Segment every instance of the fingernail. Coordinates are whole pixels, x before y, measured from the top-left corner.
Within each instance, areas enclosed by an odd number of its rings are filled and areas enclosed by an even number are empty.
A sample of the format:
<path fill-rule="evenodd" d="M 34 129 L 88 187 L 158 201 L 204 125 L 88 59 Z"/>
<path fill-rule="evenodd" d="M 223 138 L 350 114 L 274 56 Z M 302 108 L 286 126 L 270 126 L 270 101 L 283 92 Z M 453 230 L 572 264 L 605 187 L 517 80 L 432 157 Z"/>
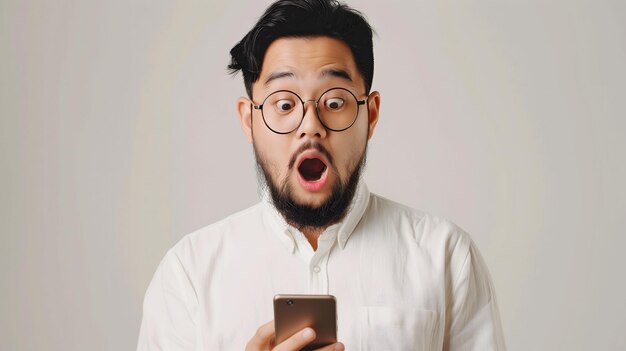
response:
<path fill-rule="evenodd" d="M 308 340 L 313 338 L 314 336 L 313 330 L 309 328 L 308 328 L 304 330 L 302 334 L 303 339 Z"/>
<path fill-rule="evenodd" d="M 341 343 L 336 343 L 334 347 L 334 350 L 337 351 L 344 351 L 345 349 L 344 345 Z"/>

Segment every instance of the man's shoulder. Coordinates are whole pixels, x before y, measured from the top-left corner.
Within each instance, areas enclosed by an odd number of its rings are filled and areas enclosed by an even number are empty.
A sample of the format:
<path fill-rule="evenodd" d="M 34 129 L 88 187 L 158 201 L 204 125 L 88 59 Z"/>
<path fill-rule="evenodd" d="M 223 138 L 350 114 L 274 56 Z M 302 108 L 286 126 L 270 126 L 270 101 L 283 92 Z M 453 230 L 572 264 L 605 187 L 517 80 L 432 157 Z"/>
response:
<path fill-rule="evenodd" d="M 446 218 L 431 214 L 399 202 L 390 199 L 374 193 L 370 193 L 370 197 L 368 209 L 369 214 L 379 217 L 383 217 L 387 220 L 398 221 L 410 221 L 417 228 L 427 229 L 433 227 L 442 227 L 450 230 L 459 228 L 455 224 Z"/>
<path fill-rule="evenodd" d="M 387 198 L 374 193 L 370 193 L 370 202 L 366 213 L 368 217 L 384 222 L 386 228 L 396 228 L 403 235 L 410 235 L 415 242 L 422 246 L 446 246 L 451 250 L 459 249 L 464 250 L 468 250 L 471 243 L 471 237 L 467 232 L 450 220 L 444 217 L 428 213 L 423 211 Z"/>
<path fill-rule="evenodd" d="M 382 196 L 378 194 L 370 192 L 369 206 L 368 210 L 371 212 L 381 213 L 387 216 L 391 216 L 408 217 L 416 221 L 420 221 L 429 215 L 420 210 Z"/>
<path fill-rule="evenodd" d="M 223 244 L 225 240 L 233 240 L 235 236 L 244 235 L 250 232 L 250 229 L 258 228 L 263 220 L 263 208 L 262 203 L 258 203 L 252 206 L 234 213 L 218 221 L 200 228 L 182 237 L 170 250 L 187 257 L 192 251 L 201 250 L 207 250 L 216 249 Z"/>

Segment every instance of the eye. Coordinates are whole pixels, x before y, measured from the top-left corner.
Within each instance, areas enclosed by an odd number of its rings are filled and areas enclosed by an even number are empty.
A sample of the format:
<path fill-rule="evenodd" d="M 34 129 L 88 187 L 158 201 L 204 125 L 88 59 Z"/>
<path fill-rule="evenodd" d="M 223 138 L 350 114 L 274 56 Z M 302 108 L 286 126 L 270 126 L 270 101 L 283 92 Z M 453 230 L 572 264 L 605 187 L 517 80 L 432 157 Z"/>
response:
<path fill-rule="evenodd" d="M 331 98 L 327 99 L 324 103 L 326 108 L 329 110 L 337 110 L 341 108 L 344 104 L 344 99 L 337 97 L 335 98 Z"/>
<path fill-rule="evenodd" d="M 295 104 L 292 100 L 282 99 L 275 102 L 275 105 L 278 111 L 283 112 L 287 112 L 291 111 L 294 107 Z"/>

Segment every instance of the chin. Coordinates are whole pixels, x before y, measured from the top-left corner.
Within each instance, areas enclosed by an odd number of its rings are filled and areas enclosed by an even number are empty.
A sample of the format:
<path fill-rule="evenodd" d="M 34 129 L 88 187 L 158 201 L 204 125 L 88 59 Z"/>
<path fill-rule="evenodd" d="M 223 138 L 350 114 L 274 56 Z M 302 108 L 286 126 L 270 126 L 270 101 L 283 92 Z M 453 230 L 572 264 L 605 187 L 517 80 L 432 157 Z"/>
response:
<path fill-rule="evenodd" d="M 332 187 L 318 191 L 313 192 L 302 188 L 297 183 L 292 185 L 292 189 L 294 189 L 293 199 L 300 205 L 309 206 L 315 208 L 319 207 L 327 201 L 331 195 L 332 191 Z"/>
<path fill-rule="evenodd" d="M 297 196 L 295 199 L 298 204 L 305 206 L 309 206 L 313 208 L 318 208 L 325 204 L 325 203 L 328 199 L 330 195 L 328 194 L 307 194 L 309 195 L 301 196 Z"/>

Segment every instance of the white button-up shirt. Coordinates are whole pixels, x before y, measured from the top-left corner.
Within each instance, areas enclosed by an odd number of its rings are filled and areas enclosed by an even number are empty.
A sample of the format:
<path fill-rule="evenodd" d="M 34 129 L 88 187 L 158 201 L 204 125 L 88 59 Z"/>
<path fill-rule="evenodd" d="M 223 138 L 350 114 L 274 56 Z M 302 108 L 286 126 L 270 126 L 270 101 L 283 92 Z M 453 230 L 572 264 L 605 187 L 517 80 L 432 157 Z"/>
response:
<path fill-rule="evenodd" d="M 304 235 L 286 223 L 267 198 L 254 206 L 186 236 L 166 253 L 146 292 L 138 350 L 198 350 L 243 350 L 259 326 L 273 319 L 273 297 L 277 294 L 332 294 L 337 299 L 338 340 L 344 343 L 347 350 L 505 350 L 493 287 L 485 265 L 469 235 L 450 222 L 398 204 L 369 192 L 365 184 L 361 183 L 346 217 L 341 222 L 327 228 L 318 239 L 318 249 L 314 251 Z"/>

